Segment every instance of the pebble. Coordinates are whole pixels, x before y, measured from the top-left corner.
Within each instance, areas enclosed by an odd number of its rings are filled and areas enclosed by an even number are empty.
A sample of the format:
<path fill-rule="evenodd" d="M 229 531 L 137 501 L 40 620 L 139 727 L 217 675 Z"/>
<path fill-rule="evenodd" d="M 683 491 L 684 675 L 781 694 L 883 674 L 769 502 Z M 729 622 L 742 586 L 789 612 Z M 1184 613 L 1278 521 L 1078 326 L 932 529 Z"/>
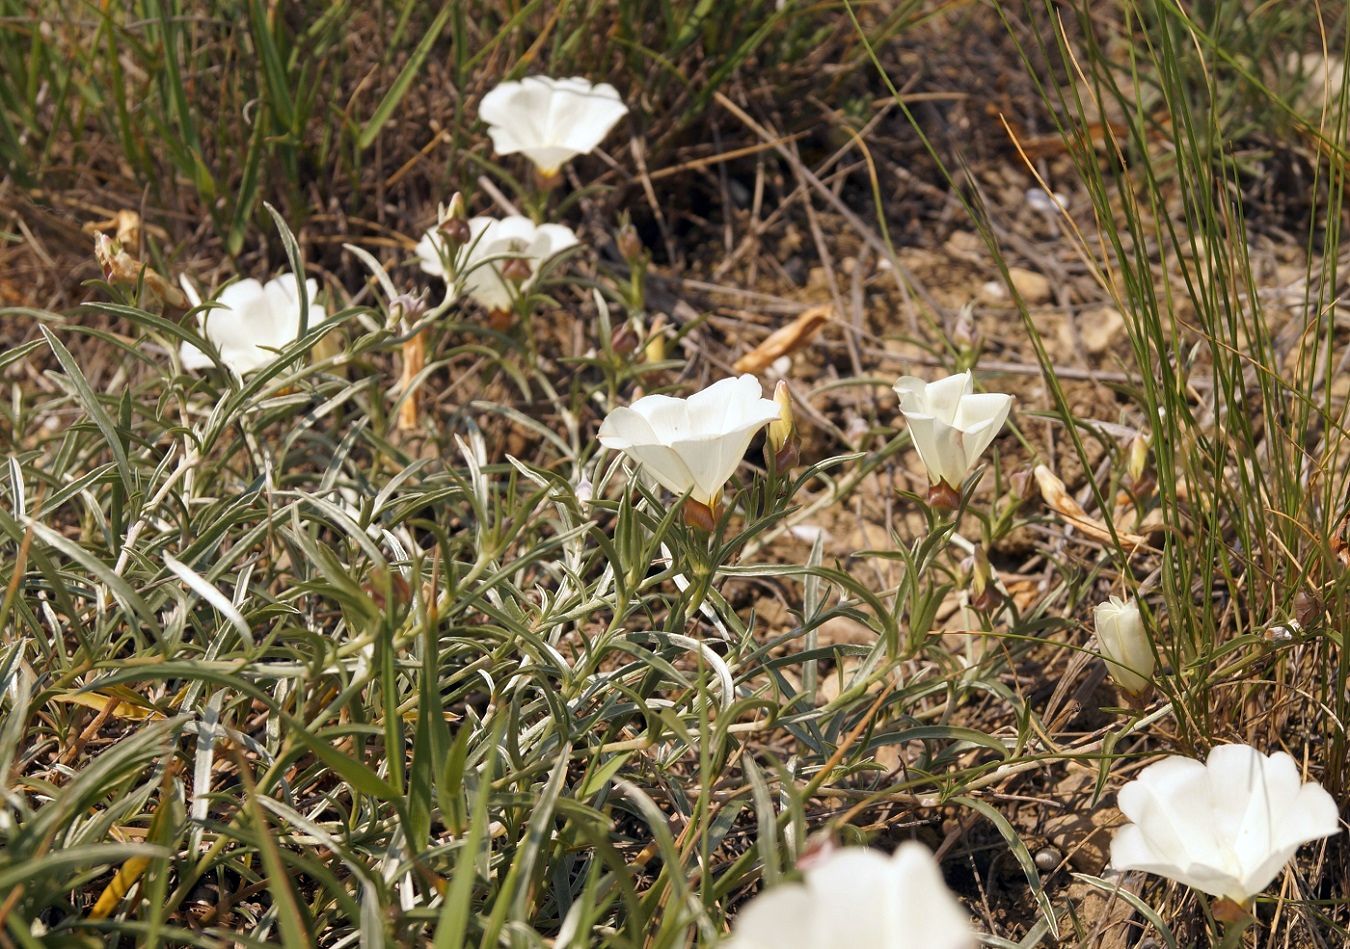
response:
<path fill-rule="evenodd" d="M 1099 355 L 1115 349 L 1119 346 L 1125 335 L 1125 323 L 1122 314 L 1113 307 L 1097 307 L 1083 312 L 1079 318 L 1079 334 L 1085 348 L 1090 354 Z"/>
<path fill-rule="evenodd" d="M 1014 287 L 1018 293 L 1028 305 L 1044 304 L 1050 300 L 1052 295 L 1051 283 L 1048 278 L 1041 274 L 1021 267 L 1011 267 L 1009 271 L 1009 276 Z"/>

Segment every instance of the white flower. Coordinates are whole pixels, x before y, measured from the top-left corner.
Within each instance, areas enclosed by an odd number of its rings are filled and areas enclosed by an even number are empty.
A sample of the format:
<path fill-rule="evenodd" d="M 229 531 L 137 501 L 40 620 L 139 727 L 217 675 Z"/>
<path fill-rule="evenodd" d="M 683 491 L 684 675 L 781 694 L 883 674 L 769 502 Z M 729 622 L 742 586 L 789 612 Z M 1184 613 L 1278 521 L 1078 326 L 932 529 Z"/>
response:
<path fill-rule="evenodd" d="M 284 273 L 264 285 L 255 279 L 244 279 L 227 286 L 215 301 L 219 305 L 198 317 L 201 334 L 217 348 L 222 363 L 237 375 L 242 376 L 271 364 L 277 357 L 276 351 L 284 348 L 299 338 L 301 318 L 296 277 L 293 273 Z M 210 368 L 216 363 L 197 347 L 184 342 L 180 352 L 184 367 L 190 370 Z M 307 279 L 306 286 L 309 308 L 308 327 L 313 328 L 328 316 L 323 308 L 314 302 L 318 292 L 318 283 L 313 279 Z M 201 304 L 194 291 L 190 295 L 193 306 Z"/>
<path fill-rule="evenodd" d="M 1121 687 L 1130 693 L 1140 693 L 1149 686 L 1156 662 L 1156 658 L 1148 640 L 1137 604 L 1112 595 L 1108 600 L 1097 605 L 1094 611 L 1094 623 L 1102 656 L 1106 660 L 1110 674 Z"/>
<path fill-rule="evenodd" d="M 444 238 L 436 229 L 428 230 L 416 248 L 421 268 L 429 274 L 448 280 L 458 276 L 463 278 L 463 291 L 488 310 L 510 310 L 515 294 L 501 274 L 501 269 L 512 257 L 524 260 L 531 274 L 520 285 L 520 292 L 525 292 L 533 285 L 543 264 L 563 251 L 579 244 L 576 234 L 568 227 L 554 224 L 537 225 L 527 217 L 513 215 L 502 219 L 475 217 L 469 220 L 470 240 L 458 250 L 451 274 L 446 273 L 441 253 Z"/>
<path fill-rule="evenodd" d="M 603 83 L 595 85 L 582 78 L 557 79 L 532 75 L 519 81 L 504 81 L 484 96 L 479 107 L 479 115 L 487 124 L 497 155 L 524 153 L 546 177 L 556 175 L 561 165 L 578 155 L 593 151 L 628 110 L 613 86 Z"/>
<path fill-rule="evenodd" d="M 779 416 L 778 404 L 763 397 L 761 385 L 753 375 L 723 379 L 687 399 L 658 395 L 645 396 L 631 406 L 613 409 L 602 424 L 597 437 L 605 447 L 621 450 L 640 465 L 653 479 L 676 494 L 691 493 L 693 500 L 715 509 L 717 496 L 740 462 L 755 432 Z"/>
<path fill-rule="evenodd" d="M 907 420 L 913 442 L 933 484 L 944 483 L 957 490 L 980 456 L 1000 431 L 1010 411 L 1012 396 L 998 393 L 973 393 L 973 377 L 967 371 L 929 383 L 915 377 L 901 377 L 893 387 L 900 397 L 901 409 Z"/>
<path fill-rule="evenodd" d="M 907 842 L 891 858 L 871 849 L 856 847 L 839 849 L 804 871 L 804 883 L 779 885 L 762 893 L 743 908 L 737 916 L 730 945 L 734 949 L 854 949 L 879 946 L 888 949 L 967 949 L 973 945 L 968 916 L 944 883 L 936 861 L 922 844 Z"/>
<path fill-rule="evenodd" d="M 1267 756 L 1246 745 L 1215 746 L 1204 763 L 1181 756 L 1171 756 L 1149 766 L 1118 792 L 1118 808 L 1133 822 L 1118 830 L 1111 843 L 1111 866 L 1118 870 L 1141 870 L 1175 880 L 1213 896 L 1227 898 L 1240 904 L 1266 888 L 1302 843 L 1339 833 L 1338 808 L 1331 796 L 1316 782 L 1302 783 L 1295 760 L 1283 752 Z"/>

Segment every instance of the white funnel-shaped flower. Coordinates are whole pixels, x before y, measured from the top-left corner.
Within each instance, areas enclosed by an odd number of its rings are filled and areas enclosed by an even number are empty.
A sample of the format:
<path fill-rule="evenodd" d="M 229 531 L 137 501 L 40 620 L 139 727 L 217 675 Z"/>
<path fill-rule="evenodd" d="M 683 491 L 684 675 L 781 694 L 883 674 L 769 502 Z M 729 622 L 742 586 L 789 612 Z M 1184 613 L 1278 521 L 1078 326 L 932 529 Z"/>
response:
<path fill-rule="evenodd" d="M 240 377 L 271 364 L 277 357 L 277 351 L 294 342 L 299 337 L 301 318 L 296 275 L 285 272 L 264 285 L 255 279 L 243 279 L 226 287 L 215 301 L 219 305 L 198 317 L 201 334 L 215 345 L 225 366 Z M 215 365 L 211 358 L 195 346 L 185 343 L 179 349 L 184 367 L 190 370 L 209 368 Z M 314 302 L 318 289 L 317 281 L 310 279 L 305 282 L 309 309 L 308 327 L 312 328 L 327 317 L 325 310 Z"/>
<path fill-rule="evenodd" d="M 677 495 L 689 492 L 694 500 L 713 509 L 721 490 L 740 463 L 756 431 L 779 417 L 778 404 L 763 397 L 761 385 L 753 375 L 748 375 L 724 379 L 685 399 L 650 394 L 629 406 L 612 410 L 602 424 L 597 437 L 605 447 L 620 450 L 636 461 L 651 478 Z"/>
<path fill-rule="evenodd" d="M 1140 870 L 1175 880 L 1208 894 L 1241 904 L 1265 889 L 1303 843 L 1340 832 L 1337 804 L 1317 782 L 1303 782 L 1294 759 L 1282 752 L 1267 756 L 1247 745 L 1215 746 L 1205 762 L 1175 755 L 1150 765 L 1118 792 L 1118 807 L 1132 822 L 1118 830 L 1111 843 L 1111 866 L 1118 870 Z"/>
<path fill-rule="evenodd" d="M 555 176 L 562 165 L 574 157 L 593 151 L 628 111 L 615 88 L 608 84 L 593 84 L 582 78 L 557 79 L 541 76 L 531 76 L 518 81 L 503 82 L 484 96 L 479 107 L 479 115 L 486 123 L 497 155 L 522 153 L 533 162 L 545 177 Z"/>
<path fill-rule="evenodd" d="M 729 946 L 733 949 L 861 949 L 868 946 L 889 949 L 968 949 L 974 945 L 967 914 L 946 886 L 937 863 L 922 844 L 911 842 L 902 845 L 891 858 L 868 848 L 854 847 L 839 849 L 806 870 L 803 883 L 779 885 L 762 893 L 738 912 Z"/>
<path fill-rule="evenodd" d="M 928 383 L 916 377 L 903 377 L 893 386 L 900 398 L 901 410 L 907 420 L 914 445 L 933 484 L 944 483 L 957 490 L 980 456 L 1000 431 L 1010 411 L 1013 396 L 997 393 L 974 393 L 972 374 L 968 371 Z"/>
<path fill-rule="evenodd" d="M 441 252 L 444 238 L 436 229 L 428 230 L 415 250 L 422 269 L 427 273 L 449 280 L 462 275 L 464 293 L 489 310 L 510 310 L 514 299 L 513 290 L 501 272 L 510 259 L 520 259 L 528 266 L 529 274 L 519 285 L 519 292 L 526 292 L 533 286 L 543 265 L 555 256 L 579 243 L 574 231 L 562 225 L 550 224 L 537 225 L 527 217 L 513 215 L 505 218 L 474 217 L 468 221 L 470 240 L 457 251 L 451 273 L 446 273 Z"/>

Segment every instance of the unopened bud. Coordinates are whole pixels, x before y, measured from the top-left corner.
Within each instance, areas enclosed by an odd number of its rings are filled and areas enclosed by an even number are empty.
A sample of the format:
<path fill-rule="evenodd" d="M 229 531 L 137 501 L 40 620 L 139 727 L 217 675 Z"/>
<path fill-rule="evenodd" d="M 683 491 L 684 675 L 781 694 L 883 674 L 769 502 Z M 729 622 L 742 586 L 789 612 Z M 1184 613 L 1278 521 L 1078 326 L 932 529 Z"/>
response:
<path fill-rule="evenodd" d="M 970 606 L 979 612 L 988 613 L 998 608 L 1003 602 L 1003 595 L 991 584 L 985 588 L 980 594 L 971 598 Z"/>
<path fill-rule="evenodd" d="M 1325 609 L 1320 598 L 1303 590 L 1296 595 L 1293 606 L 1296 622 L 1302 627 L 1315 627 L 1321 620 Z"/>
<path fill-rule="evenodd" d="M 775 452 L 781 451 L 795 432 L 795 420 L 793 415 L 791 394 L 786 381 L 780 379 L 776 384 L 773 398 L 778 407 L 779 417 L 769 423 L 768 430 L 768 437 L 770 444 Z"/>
<path fill-rule="evenodd" d="M 1127 474 L 1131 485 L 1137 486 L 1143 483 L 1148 456 L 1149 442 L 1146 436 L 1141 432 L 1134 436 L 1129 446 L 1127 456 Z"/>
<path fill-rule="evenodd" d="M 390 315 L 395 322 L 400 321 L 410 324 L 416 321 L 426 310 L 426 291 L 424 290 L 416 294 L 408 293 L 399 294 L 390 300 Z"/>
<path fill-rule="evenodd" d="M 987 554 L 983 547 L 977 546 L 969 559 L 970 581 L 970 590 L 974 597 L 979 598 L 990 585 L 992 570 Z"/>
<path fill-rule="evenodd" d="M 640 261 L 644 248 L 641 240 L 631 223 L 626 223 L 620 227 L 616 237 L 616 242 L 619 252 L 630 265 Z"/>
<path fill-rule="evenodd" d="M 120 245 L 107 235 L 97 231 L 94 235 L 95 255 L 101 268 L 105 281 L 111 283 L 117 274 L 116 258 L 121 251 Z"/>
<path fill-rule="evenodd" d="M 993 581 L 993 571 L 984 547 L 976 547 L 968 562 L 970 573 L 970 604 L 975 610 L 988 613 L 998 607 L 1002 602 L 1002 597 Z"/>
<path fill-rule="evenodd" d="M 664 316 L 657 316 L 649 328 L 644 346 L 643 358 L 646 363 L 651 364 L 663 362 L 666 357 L 666 336 L 664 331 L 665 321 Z"/>
<path fill-rule="evenodd" d="M 443 226 L 448 222 L 454 220 L 467 221 L 467 213 L 461 192 L 455 192 L 448 203 L 438 207 L 438 226 Z"/>
<path fill-rule="evenodd" d="M 950 335 L 951 342 L 960 350 L 967 351 L 974 351 L 978 349 L 980 339 L 974 323 L 973 314 L 973 308 L 969 303 L 961 307 Z"/>
<path fill-rule="evenodd" d="M 389 592 L 395 605 L 406 605 L 412 601 L 412 592 L 407 582 L 402 575 L 396 572 L 391 572 L 388 576 L 388 582 Z M 362 589 L 371 599 L 379 609 L 384 610 L 389 606 L 389 600 L 385 595 L 382 584 L 377 583 L 373 578 L 362 585 Z"/>
<path fill-rule="evenodd" d="M 467 221 L 457 218 L 451 218 L 439 224 L 438 229 L 452 250 L 457 249 L 470 241 L 471 237 L 471 232 Z"/>
<path fill-rule="evenodd" d="M 584 504 L 588 503 L 592 500 L 593 494 L 593 486 L 591 481 L 583 475 L 574 487 L 574 494 L 578 502 Z"/>
<path fill-rule="evenodd" d="M 472 236 L 469 226 L 464 201 L 461 193 L 455 192 L 449 203 L 438 207 L 437 228 L 449 245 L 452 252 L 456 251 L 462 246 L 470 242 Z"/>
<path fill-rule="evenodd" d="M 611 334 L 610 343 L 611 349 L 616 353 L 623 355 L 629 355 L 637 349 L 637 335 L 630 324 L 625 322 L 614 329 Z"/>
<path fill-rule="evenodd" d="M 1019 503 L 1027 501 L 1035 494 L 1037 488 L 1032 469 L 1025 467 L 1013 473 L 1009 480 L 1010 493 Z"/>
<path fill-rule="evenodd" d="M 1108 672 L 1124 692 L 1142 696 L 1150 687 L 1156 663 L 1156 657 L 1135 600 L 1112 596 L 1094 608 L 1094 623 L 1101 655 L 1107 664 Z"/>

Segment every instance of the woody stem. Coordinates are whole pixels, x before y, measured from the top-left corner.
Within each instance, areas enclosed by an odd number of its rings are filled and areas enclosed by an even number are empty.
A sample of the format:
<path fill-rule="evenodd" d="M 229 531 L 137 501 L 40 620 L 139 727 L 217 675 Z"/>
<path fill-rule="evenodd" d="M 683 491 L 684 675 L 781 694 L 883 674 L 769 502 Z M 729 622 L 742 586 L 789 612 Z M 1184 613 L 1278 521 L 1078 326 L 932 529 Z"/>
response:
<path fill-rule="evenodd" d="M 401 388 L 403 396 L 398 415 L 397 427 L 399 431 L 415 431 L 418 423 L 418 393 L 413 386 L 416 378 L 425 366 L 425 342 L 424 333 L 419 332 L 403 343 L 402 347 Z"/>

